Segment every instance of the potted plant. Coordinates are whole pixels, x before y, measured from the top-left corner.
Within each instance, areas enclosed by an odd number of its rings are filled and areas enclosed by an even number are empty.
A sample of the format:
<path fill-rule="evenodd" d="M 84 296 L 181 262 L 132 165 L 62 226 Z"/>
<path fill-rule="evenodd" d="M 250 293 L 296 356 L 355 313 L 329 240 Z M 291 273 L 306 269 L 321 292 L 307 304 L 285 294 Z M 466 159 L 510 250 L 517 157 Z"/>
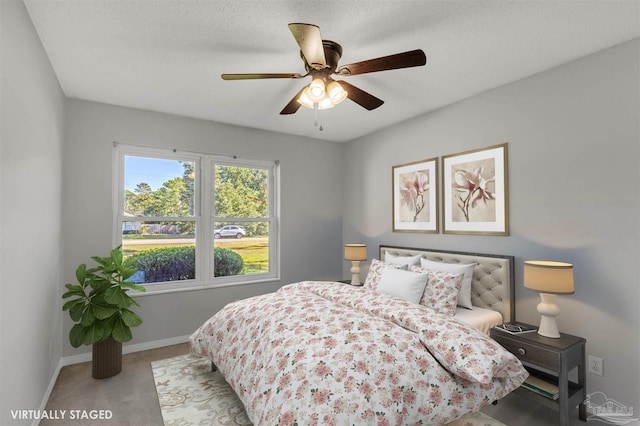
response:
<path fill-rule="evenodd" d="M 93 268 L 87 268 L 86 264 L 80 264 L 76 270 L 77 284 L 66 283 L 67 292 L 63 294 L 62 299 L 72 298 L 63 305 L 63 311 L 68 311 L 75 324 L 70 331 L 69 338 L 71 345 L 76 348 L 82 345 L 93 345 L 92 376 L 97 379 L 116 376 L 122 370 L 122 343 L 132 340 L 131 328 L 143 323 L 140 317 L 129 309 L 133 305 L 140 305 L 126 293 L 131 289 L 144 292 L 145 287 L 126 281 L 138 271 L 132 265 L 131 259 L 124 260 L 120 245 L 111 251 L 109 257 L 91 257 L 98 265 Z"/>

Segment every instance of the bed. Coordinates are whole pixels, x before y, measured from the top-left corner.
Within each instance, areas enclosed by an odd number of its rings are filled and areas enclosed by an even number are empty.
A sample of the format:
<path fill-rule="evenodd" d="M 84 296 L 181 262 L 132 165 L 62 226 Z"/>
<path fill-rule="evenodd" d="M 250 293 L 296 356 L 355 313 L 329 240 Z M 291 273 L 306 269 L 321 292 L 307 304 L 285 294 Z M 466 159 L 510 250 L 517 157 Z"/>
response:
<path fill-rule="evenodd" d="M 473 310 L 499 312 L 500 322 L 513 319 L 513 257 L 381 246 L 376 268 L 370 267 L 364 287 L 356 287 L 336 282 L 307 281 L 286 285 L 276 292 L 230 303 L 199 327 L 190 337 L 191 353 L 209 358 L 238 395 L 254 425 L 368 424 L 391 425 L 429 424 L 436 425 L 446 424 L 501 398 L 519 386 L 528 376 L 520 362 L 483 332 L 484 321 L 478 329 L 459 319 L 460 312 L 476 321 Z M 406 276 L 417 282 L 426 271 L 409 271 L 410 267 L 396 266 L 399 258 L 402 262 L 410 258 L 452 264 L 473 264 L 472 309 L 458 307 L 447 302 L 443 311 L 383 291 L 388 284 Z M 431 281 L 460 288 L 464 273 L 428 272 Z M 435 297 L 428 300 L 440 303 L 445 299 Z M 423 287 L 422 302 L 429 286 Z"/>

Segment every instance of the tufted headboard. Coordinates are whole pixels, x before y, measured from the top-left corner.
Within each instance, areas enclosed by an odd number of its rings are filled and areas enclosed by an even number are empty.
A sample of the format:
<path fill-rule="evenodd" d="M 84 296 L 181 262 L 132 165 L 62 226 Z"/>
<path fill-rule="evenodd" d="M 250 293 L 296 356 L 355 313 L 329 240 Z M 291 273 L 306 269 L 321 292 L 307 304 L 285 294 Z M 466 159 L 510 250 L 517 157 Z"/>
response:
<path fill-rule="evenodd" d="M 504 322 L 515 321 L 515 283 L 514 260 L 513 256 L 426 249 L 380 245 L 379 252 L 379 259 L 384 261 L 386 253 L 399 256 L 414 256 L 420 254 L 427 259 L 440 262 L 465 264 L 476 263 L 473 278 L 471 292 L 471 301 L 474 306 L 494 310 L 502 314 Z"/>

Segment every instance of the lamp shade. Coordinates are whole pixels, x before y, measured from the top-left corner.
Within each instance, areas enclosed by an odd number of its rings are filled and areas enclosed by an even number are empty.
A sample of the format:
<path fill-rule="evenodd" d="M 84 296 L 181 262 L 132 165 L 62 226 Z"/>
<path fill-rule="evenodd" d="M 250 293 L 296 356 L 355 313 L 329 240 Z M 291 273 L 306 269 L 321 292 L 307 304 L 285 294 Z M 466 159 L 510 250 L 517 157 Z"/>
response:
<path fill-rule="evenodd" d="M 344 260 L 355 261 L 363 261 L 367 260 L 367 248 L 366 244 L 345 244 L 344 249 Z"/>
<path fill-rule="evenodd" d="M 330 97 L 332 105 L 336 105 L 342 102 L 348 95 L 348 94 L 337 81 L 331 81 L 327 87 L 327 92 L 329 99 Z"/>
<path fill-rule="evenodd" d="M 544 293 L 557 294 L 570 294 L 574 293 L 573 265 L 568 263 L 549 261 L 524 261 L 524 287 L 533 290 Z"/>
<path fill-rule="evenodd" d="M 307 108 L 312 109 L 314 108 L 314 101 L 310 98 L 308 94 L 309 89 L 307 86 L 303 91 L 299 98 L 297 100 L 298 103 Z"/>

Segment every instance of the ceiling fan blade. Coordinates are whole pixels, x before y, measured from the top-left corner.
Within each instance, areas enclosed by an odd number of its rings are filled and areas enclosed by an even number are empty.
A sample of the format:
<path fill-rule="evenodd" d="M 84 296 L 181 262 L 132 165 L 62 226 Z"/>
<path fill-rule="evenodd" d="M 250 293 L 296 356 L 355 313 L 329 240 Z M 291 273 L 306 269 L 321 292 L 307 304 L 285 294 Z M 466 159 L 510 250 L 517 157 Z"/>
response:
<path fill-rule="evenodd" d="M 356 103 L 368 110 L 372 110 L 377 108 L 381 106 L 384 102 L 384 101 L 345 81 L 341 80 L 340 79 L 339 83 L 347 92 L 347 97 Z"/>
<path fill-rule="evenodd" d="M 224 80 L 237 80 L 260 79 L 267 79 L 288 78 L 295 79 L 304 77 L 300 74 L 296 73 L 262 73 L 258 74 L 221 74 L 221 78 Z"/>
<path fill-rule="evenodd" d="M 420 49 L 410 51 L 359 62 L 343 66 L 338 69 L 335 73 L 343 76 L 350 75 L 354 75 L 375 72 L 412 67 L 421 66 L 426 65 L 426 54 Z"/>
<path fill-rule="evenodd" d="M 299 109 L 301 105 L 297 100 L 300 96 L 306 87 L 306 86 L 299 91 L 283 109 L 280 113 L 280 115 L 294 114 Z"/>
<path fill-rule="evenodd" d="M 296 40 L 309 67 L 315 69 L 323 69 L 327 67 L 322 40 L 319 27 L 313 24 L 297 23 L 290 23 L 288 26 L 291 32 Z"/>

